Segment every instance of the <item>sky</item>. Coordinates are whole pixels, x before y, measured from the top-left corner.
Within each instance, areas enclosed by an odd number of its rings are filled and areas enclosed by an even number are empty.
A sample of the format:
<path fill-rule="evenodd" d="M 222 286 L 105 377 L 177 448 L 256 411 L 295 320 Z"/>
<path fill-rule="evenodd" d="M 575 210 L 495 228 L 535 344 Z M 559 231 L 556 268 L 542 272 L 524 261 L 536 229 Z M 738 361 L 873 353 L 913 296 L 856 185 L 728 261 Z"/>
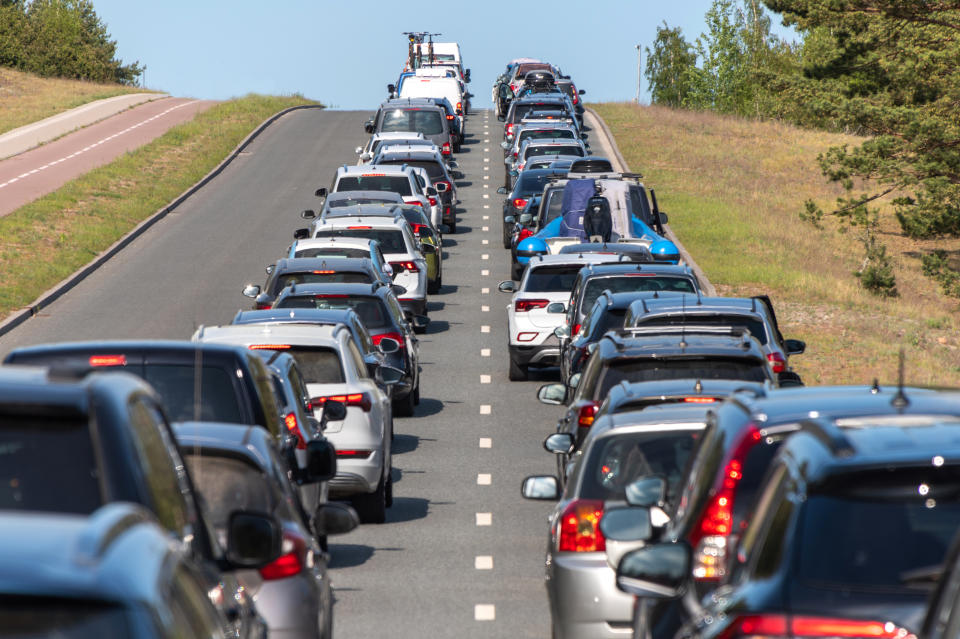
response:
<path fill-rule="evenodd" d="M 436 41 L 459 41 L 465 66 L 472 70 L 473 107 L 489 108 L 491 83 L 513 57 L 534 57 L 555 64 L 572 77 L 589 102 L 634 100 L 637 92 L 637 45 L 651 46 L 658 25 L 678 26 L 691 43 L 704 29 L 704 16 L 712 0 L 675 0 L 666 3 L 649 0 L 554 0 L 543 3 L 492 0 L 464 3 L 370 0 L 277 0 L 256 2 L 248 0 L 93 0 L 94 8 L 118 44 L 118 57 L 126 63 L 137 61 L 146 66 L 145 86 L 180 96 L 222 100 L 249 93 L 284 94 L 298 93 L 334 108 L 372 110 L 386 97 L 386 85 L 395 81 L 405 61 L 407 46 L 403 31 L 429 31 L 443 33 Z M 641 102 L 650 101 L 645 77 L 642 82 Z M 781 34 L 790 34 L 780 26 L 779 16 L 772 17 Z"/>

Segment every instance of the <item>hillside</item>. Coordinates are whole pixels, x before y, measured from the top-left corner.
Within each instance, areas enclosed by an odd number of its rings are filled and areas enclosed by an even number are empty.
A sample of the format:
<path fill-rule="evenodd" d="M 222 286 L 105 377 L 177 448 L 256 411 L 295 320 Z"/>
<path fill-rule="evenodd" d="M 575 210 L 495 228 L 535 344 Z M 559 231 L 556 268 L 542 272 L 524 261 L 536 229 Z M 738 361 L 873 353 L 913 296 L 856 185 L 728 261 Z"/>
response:
<path fill-rule="evenodd" d="M 828 209 L 840 192 L 821 177 L 815 158 L 832 145 L 857 139 L 770 122 L 761 122 L 707 113 L 621 103 L 593 105 L 612 130 L 621 151 L 632 170 L 644 173 L 646 184 L 656 189 L 661 208 L 670 215 L 670 224 L 723 295 L 771 294 L 785 336 L 807 340 L 807 353 L 790 360 L 808 383 L 863 383 L 896 381 L 898 348 L 905 347 L 908 383 L 960 386 L 960 322 L 957 315 L 960 301 L 941 295 L 938 285 L 920 272 L 920 254 L 940 247 L 953 256 L 960 254 L 960 240 L 915 242 L 904 238 L 892 216 L 886 215 L 882 235 L 894 264 L 900 296 L 886 301 L 867 293 L 851 273 L 859 268 L 864 251 L 856 229 L 844 233 L 829 219 L 823 232 L 798 218 L 804 201 L 810 197 Z"/>

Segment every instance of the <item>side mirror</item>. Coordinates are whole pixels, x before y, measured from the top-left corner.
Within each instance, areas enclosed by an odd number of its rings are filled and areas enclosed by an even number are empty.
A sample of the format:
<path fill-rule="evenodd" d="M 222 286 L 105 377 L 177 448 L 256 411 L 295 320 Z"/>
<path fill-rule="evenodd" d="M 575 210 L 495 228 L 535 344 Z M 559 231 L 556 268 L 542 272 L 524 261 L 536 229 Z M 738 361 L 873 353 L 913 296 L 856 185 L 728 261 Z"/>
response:
<path fill-rule="evenodd" d="M 579 384 L 581 377 L 582 373 L 578 372 L 571 376 L 567 383 L 570 388 L 576 388 Z"/>
<path fill-rule="evenodd" d="M 570 338 L 570 331 L 569 326 L 563 325 L 554 329 L 554 334 L 558 339 L 563 340 Z"/>
<path fill-rule="evenodd" d="M 502 142 L 500 146 L 505 150 L 510 148 L 511 146 L 508 142 L 504 141 L 505 142 Z"/>
<path fill-rule="evenodd" d="M 394 274 L 394 270 L 391 264 L 385 262 L 383 265 L 383 271 L 387 276 L 392 278 Z"/>
<path fill-rule="evenodd" d="M 449 185 L 445 182 L 441 182 L 436 185 L 435 190 L 436 192 L 440 193 L 444 193 L 448 191 L 449 191 Z"/>
<path fill-rule="evenodd" d="M 226 559 L 234 566 L 248 568 L 256 568 L 271 562 L 279 556 L 281 551 L 282 536 L 280 526 L 276 520 L 268 514 L 251 511 L 233 511 L 229 517 L 227 527 Z"/>
<path fill-rule="evenodd" d="M 315 196 L 318 197 L 322 198 L 327 196 L 328 195 L 328 191 L 326 187 L 319 187 L 315 192 Z"/>
<path fill-rule="evenodd" d="M 629 505 L 648 508 L 655 506 L 660 507 L 664 505 L 666 493 L 666 482 L 664 478 L 657 476 L 647 476 L 639 479 L 627 485 L 625 489 L 625 499 Z"/>
<path fill-rule="evenodd" d="M 435 255 L 437 252 L 437 248 L 433 245 L 427 242 L 420 242 L 420 251 L 425 255 Z"/>
<path fill-rule="evenodd" d="M 600 530 L 608 540 L 624 542 L 647 541 L 652 537 L 653 531 L 650 512 L 648 508 L 616 507 L 607 510 L 600 521 Z"/>
<path fill-rule="evenodd" d="M 545 404 L 554 405 L 562 405 L 566 402 L 567 396 L 567 388 L 561 383 L 545 384 L 539 388 L 537 395 L 540 402 Z"/>
<path fill-rule="evenodd" d="M 399 296 L 404 295 L 407 291 L 406 287 L 398 284 L 393 284 L 391 288 L 395 295 Z"/>
<path fill-rule="evenodd" d="M 674 543 L 661 543 L 640 548 L 624 555 L 617 568 L 616 575 L 617 586 L 621 591 L 637 596 L 658 599 L 673 599 L 681 596 L 685 593 L 688 576 L 690 572 L 691 554 L 690 547 L 683 541 Z"/>
<path fill-rule="evenodd" d="M 303 210 L 300 215 L 301 219 L 311 220 L 316 219 L 317 216 L 314 210 L 308 210 Z"/>
<path fill-rule="evenodd" d="M 307 442 L 306 465 L 299 474 L 298 483 L 313 483 L 330 480 L 335 476 L 337 467 L 336 451 L 332 443 L 325 439 L 315 439 Z"/>
<path fill-rule="evenodd" d="M 379 366 L 374 375 L 375 379 L 380 385 L 387 386 L 391 386 L 396 384 L 403 378 L 403 371 L 394 367 L 388 366 Z"/>
<path fill-rule="evenodd" d="M 260 286 L 256 285 L 246 285 L 243 290 L 243 295 L 247 297 L 254 298 L 259 295 L 261 290 Z"/>
<path fill-rule="evenodd" d="M 496 192 L 501 195 L 506 195 L 507 193 L 507 191 L 505 187 L 501 186 L 500 188 L 499 186 Z"/>
<path fill-rule="evenodd" d="M 434 197 L 438 195 L 438 190 L 432 186 L 428 187 L 427 187 L 425 191 L 426 195 Z"/>
<path fill-rule="evenodd" d="M 387 90 L 390 95 L 394 94 L 396 90 L 396 88 L 394 84 L 388 84 L 387 86 Z"/>
<path fill-rule="evenodd" d="M 319 505 L 313 517 L 314 529 L 318 535 L 336 535 L 348 533 L 359 526 L 359 518 L 353 508 L 345 504 L 332 502 L 326 502 Z"/>
<path fill-rule="evenodd" d="M 806 344 L 805 341 L 793 339 L 785 339 L 784 345 L 788 355 L 797 355 L 805 353 Z"/>
<path fill-rule="evenodd" d="M 372 158 L 372 153 L 368 152 L 364 152 L 363 154 L 362 152 L 359 159 L 363 162 L 367 162 L 371 160 Z"/>
<path fill-rule="evenodd" d="M 569 433 L 555 433 L 548 436 L 544 441 L 543 446 L 549 452 L 557 454 L 570 454 L 574 451 L 575 443 L 573 436 Z"/>
<path fill-rule="evenodd" d="M 268 265 L 265 269 L 266 274 L 268 275 L 272 275 L 272 274 L 275 270 L 275 264 L 270 264 L 272 265 Z"/>
<path fill-rule="evenodd" d="M 522 487 L 522 496 L 527 499 L 556 501 L 560 496 L 559 482 L 555 476 L 530 476 L 524 479 Z"/>
<path fill-rule="evenodd" d="M 414 315 L 411 320 L 411 324 L 413 325 L 415 329 L 424 330 L 429 326 L 431 320 L 427 316 L 419 315 Z"/>
<path fill-rule="evenodd" d="M 396 352 L 399 350 L 400 346 L 399 342 L 393 338 L 385 337 L 380 340 L 377 346 L 378 350 L 383 354 L 391 354 Z"/>
<path fill-rule="evenodd" d="M 659 217 L 661 225 L 662 224 L 668 224 L 668 215 L 664 212 L 659 212 Z"/>
<path fill-rule="evenodd" d="M 511 280 L 507 280 L 499 283 L 498 288 L 500 292 L 508 293 L 512 293 L 516 292 L 516 284 Z"/>
<path fill-rule="evenodd" d="M 365 122 L 364 127 L 365 132 L 369 134 L 373 134 L 375 129 L 373 120 L 368 120 L 370 121 Z"/>
<path fill-rule="evenodd" d="M 323 407 L 321 421 L 321 425 L 323 426 L 330 421 L 342 421 L 347 416 L 347 408 L 343 403 L 333 400 L 326 400 L 322 405 Z"/>
<path fill-rule="evenodd" d="M 533 219 L 532 214 L 528 213 L 524 213 L 519 216 L 519 220 L 520 224 L 526 225 L 531 223 Z"/>
<path fill-rule="evenodd" d="M 564 314 L 567 310 L 566 305 L 561 302 L 554 302 L 549 304 L 546 308 L 546 312 L 550 314 Z"/>
<path fill-rule="evenodd" d="M 364 148 L 359 146 L 355 148 L 355 153 L 359 155 L 362 153 L 363 149 Z"/>
<path fill-rule="evenodd" d="M 585 95 L 586 93 L 586 91 L 581 89 L 581 90 L 578 91 L 579 95 Z"/>
<path fill-rule="evenodd" d="M 305 239 L 309 239 L 310 235 L 310 230 L 306 228 L 302 228 L 294 231 L 293 236 L 295 240 Z"/>
<path fill-rule="evenodd" d="M 503 221 L 507 224 L 515 224 L 516 220 L 515 216 L 509 215 L 511 216 L 506 216 Z"/>
<path fill-rule="evenodd" d="M 508 165 L 512 163 L 513 161 L 513 159 L 512 158 L 508 156 L 509 157 L 504 158 L 504 164 Z"/>

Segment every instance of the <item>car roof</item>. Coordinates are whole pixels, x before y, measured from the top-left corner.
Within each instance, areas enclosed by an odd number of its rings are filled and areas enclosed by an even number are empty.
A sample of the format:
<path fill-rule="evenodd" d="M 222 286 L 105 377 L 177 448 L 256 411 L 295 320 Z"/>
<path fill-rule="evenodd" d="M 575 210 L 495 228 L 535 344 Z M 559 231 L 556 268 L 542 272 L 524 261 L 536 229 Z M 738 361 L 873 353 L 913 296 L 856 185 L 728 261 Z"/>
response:
<path fill-rule="evenodd" d="M 92 354 L 123 354 L 127 356 L 143 356 L 148 357 L 161 355 L 165 358 L 176 358 L 193 363 L 199 349 L 205 360 L 224 359 L 231 362 L 236 361 L 238 357 L 246 354 L 244 350 L 232 345 L 222 344 L 201 344 L 185 340 L 157 340 L 129 339 L 127 340 L 95 340 L 71 342 L 61 342 L 22 347 L 13 350 L 7 357 L 26 356 L 53 356 L 58 359 L 74 356 L 86 356 Z"/>
<path fill-rule="evenodd" d="M 524 147 L 531 146 L 569 146 L 573 144 L 583 146 L 582 140 L 576 139 L 564 139 L 542 138 L 536 139 L 532 138 L 528 138 L 521 143 L 521 151 Z"/>
<path fill-rule="evenodd" d="M 373 134 L 373 138 L 377 140 L 388 139 L 407 139 L 411 138 L 423 140 L 425 139 L 422 132 L 404 131 L 402 132 L 381 132 Z"/>
<path fill-rule="evenodd" d="M 679 404 L 671 403 L 654 405 L 640 410 L 617 413 L 609 413 L 599 417 L 591 427 L 591 435 L 596 428 L 596 434 L 592 437 L 615 435 L 621 432 L 641 432 L 653 426 L 671 426 L 686 430 L 695 425 L 697 430 L 702 430 L 706 425 L 709 409 L 707 404 Z"/>
<path fill-rule="evenodd" d="M 590 265 L 586 266 L 584 272 L 584 279 L 596 277 L 635 273 L 645 273 L 659 275 L 667 275 L 681 277 L 687 277 L 695 280 L 695 275 L 687 265 L 677 265 L 652 262 L 618 262 L 620 263 Z"/>
<path fill-rule="evenodd" d="M 393 109 L 415 109 L 419 110 L 428 109 L 434 109 L 442 112 L 443 108 L 422 98 L 395 98 L 383 102 L 380 106 L 382 110 L 386 108 Z"/>
<path fill-rule="evenodd" d="M 668 358 L 709 356 L 756 359 L 766 361 L 764 353 L 758 341 L 745 330 L 732 329 L 729 333 L 713 332 L 709 333 L 695 332 L 697 328 L 692 326 L 686 328 L 686 333 L 679 330 L 667 333 L 631 334 L 606 333 L 599 342 L 605 356 L 634 357 Z M 681 330 L 685 327 L 674 327 Z"/>
<path fill-rule="evenodd" d="M 351 176 L 359 174 L 362 176 L 366 174 L 378 174 L 380 173 L 394 175 L 407 175 L 407 167 L 403 166 L 389 165 L 383 165 L 366 164 L 353 166 L 345 165 L 338 169 L 338 174 Z"/>
<path fill-rule="evenodd" d="M 362 297 L 380 297 L 389 291 L 388 287 L 378 283 L 367 284 L 345 283 L 310 283 L 308 284 L 298 284 L 294 287 L 287 287 L 278 295 L 278 299 L 282 296 L 287 296 L 288 294 L 306 296 L 321 294 L 333 294 Z M 275 309 L 279 310 L 292 310 L 290 309 Z"/>
<path fill-rule="evenodd" d="M 328 193 L 326 197 L 326 202 L 333 202 L 345 200 L 370 198 L 368 199 L 379 199 L 399 202 L 403 201 L 402 197 L 397 193 L 389 191 L 367 190 L 355 190 L 351 191 L 345 191 Z"/>
<path fill-rule="evenodd" d="M 438 152 L 433 150 L 426 150 L 413 146 L 402 146 L 398 145 L 381 149 L 378 156 L 378 160 L 395 160 L 400 159 L 414 161 L 435 161 L 439 164 L 443 165 L 442 161 L 437 158 Z"/>
<path fill-rule="evenodd" d="M 331 220 L 339 218 L 357 218 L 366 216 L 389 217 L 395 217 L 399 210 L 400 202 L 381 202 L 377 203 L 361 204 L 338 207 L 329 210 L 324 213 L 322 220 Z"/>
<path fill-rule="evenodd" d="M 530 258 L 528 265 L 529 268 L 537 268 L 541 266 L 558 265 L 584 265 L 592 263 L 611 262 L 616 262 L 621 259 L 621 255 L 615 255 L 596 253 L 573 254 L 552 254 L 540 255 Z"/>
<path fill-rule="evenodd" d="M 294 250 L 299 249 L 323 247 L 334 245 L 343 245 L 347 248 L 360 248 L 372 250 L 371 244 L 377 240 L 345 236 L 331 236 L 329 237 L 311 238 L 299 239 L 294 242 Z M 289 259 L 306 259 L 304 258 L 286 258 Z"/>
<path fill-rule="evenodd" d="M 197 341 L 219 343 L 236 344 L 247 346 L 262 344 L 271 346 L 288 344 L 330 346 L 335 345 L 340 327 L 327 325 L 308 325 L 284 323 L 282 324 L 256 324 L 212 326 L 201 326 L 195 335 Z"/>
<path fill-rule="evenodd" d="M 367 226 L 378 229 L 392 229 L 401 230 L 407 223 L 401 212 L 397 210 L 393 217 L 383 215 L 379 209 L 370 209 L 368 215 L 360 214 L 325 217 L 314 222 L 314 231 L 320 231 L 331 228 L 348 229 L 352 226 Z"/>
<path fill-rule="evenodd" d="M 204 422 L 174 422 L 173 427 L 177 442 L 184 454 L 220 456 L 225 452 L 234 457 L 241 456 L 261 470 L 272 468 L 272 463 L 269 452 L 273 438 L 267 430 L 258 426 L 240 426 L 230 423 Z"/>
<path fill-rule="evenodd" d="M 341 323 L 347 325 L 351 316 L 356 313 L 351 309 L 316 309 L 294 308 L 282 308 L 278 309 L 271 309 L 239 311 L 233 320 L 234 324 L 275 323 L 276 322 L 289 323 L 301 322 L 308 324 L 332 324 Z"/>
<path fill-rule="evenodd" d="M 726 297 L 715 297 L 699 296 L 698 301 L 691 303 L 690 301 L 672 297 L 664 297 L 647 302 L 644 314 L 674 313 L 681 311 L 689 314 L 718 312 L 739 314 L 741 311 L 760 315 L 766 309 L 761 301 L 750 298 Z"/>

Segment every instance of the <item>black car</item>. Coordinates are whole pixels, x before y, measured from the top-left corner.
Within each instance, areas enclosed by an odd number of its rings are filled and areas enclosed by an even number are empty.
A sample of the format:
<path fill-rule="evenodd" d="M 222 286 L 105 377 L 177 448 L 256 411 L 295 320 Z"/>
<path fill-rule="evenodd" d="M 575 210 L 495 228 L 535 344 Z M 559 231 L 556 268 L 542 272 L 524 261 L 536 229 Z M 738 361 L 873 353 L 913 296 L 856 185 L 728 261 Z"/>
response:
<path fill-rule="evenodd" d="M 381 104 L 376 115 L 364 124 L 364 130 L 369 134 L 391 132 L 401 132 L 410 131 L 420 133 L 427 139 L 435 143 L 445 157 L 451 155 L 454 132 L 443 108 L 438 106 L 405 99 L 392 99 Z"/>
<path fill-rule="evenodd" d="M 693 637 L 787 636 L 808 637 L 910 637 L 919 633 L 931 584 L 930 570 L 942 564 L 960 523 L 960 419 L 934 414 L 900 413 L 898 407 L 913 404 L 909 394 L 896 394 L 887 414 L 840 421 L 821 417 L 803 419 L 772 460 L 753 505 L 750 520 L 727 558 L 725 582 L 681 628 L 676 636 Z M 669 572 L 671 585 L 656 595 L 641 587 L 636 592 L 645 596 L 668 597 L 690 587 L 693 549 L 683 538 L 653 545 L 623 559 L 617 577 L 625 585 L 657 572 Z"/>
<path fill-rule="evenodd" d="M 581 174 L 592 174 L 597 173 L 602 174 L 613 173 L 614 169 L 610 160 L 604 157 L 596 156 L 590 156 L 574 161 L 570 168 L 570 173 Z"/>
<path fill-rule="evenodd" d="M 455 233 L 456 221 L 456 192 L 452 176 L 448 172 L 448 168 L 437 160 L 436 152 L 426 151 L 391 151 L 386 155 L 382 150 L 372 163 L 379 165 L 403 165 L 424 169 L 429 176 L 434 188 L 438 191 L 442 213 L 442 223 L 448 225 Z"/>
<path fill-rule="evenodd" d="M 919 636 L 925 639 L 948 639 L 956 637 L 960 624 L 960 598 L 957 593 L 960 586 L 960 535 L 957 536 L 943 563 L 942 574 L 938 580 L 937 585 L 929 600 L 925 619 Z M 932 573 L 938 572 L 934 569 Z"/>
<path fill-rule="evenodd" d="M 507 221 L 508 216 L 516 220 L 523 212 L 529 199 L 543 192 L 546 184 L 552 179 L 563 177 L 564 173 L 549 169 L 534 169 L 522 173 L 518 178 L 511 192 L 507 193 L 506 187 L 499 188 L 497 192 L 502 195 L 506 195 L 503 205 L 503 215 L 502 238 L 504 248 L 510 248 L 514 227 L 514 221 Z"/>
<path fill-rule="evenodd" d="M 511 101 L 508 110 L 502 119 L 504 123 L 504 137 L 512 135 L 514 127 L 526 116 L 531 112 L 548 110 L 555 111 L 562 111 L 568 114 L 572 119 L 576 115 L 569 110 L 569 99 L 565 96 L 534 95 L 525 97 L 519 97 Z"/>
<path fill-rule="evenodd" d="M 609 331 L 622 331 L 626 311 L 630 304 L 642 295 L 652 295 L 652 293 L 612 293 L 605 289 L 596 300 L 591 308 L 586 314 L 578 331 L 568 338 L 561 341 L 561 355 L 560 359 L 561 377 L 564 384 L 569 384 L 572 376 L 581 372 L 584 365 L 601 337 Z M 561 334 L 565 331 L 560 327 Z"/>
<path fill-rule="evenodd" d="M 385 285 L 392 285 L 391 277 L 375 266 L 369 258 L 325 257 L 321 258 L 285 258 L 266 268 L 268 277 L 263 287 L 256 285 L 246 285 L 242 293 L 247 297 L 255 298 L 254 310 L 269 309 L 281 291 L 292 284 L 347 283 L 369 284 L 375 282 L 379 282 Z"/>
<path fill-rule="evenodd" d="M 557 88 L 568 96 L 571 100 L 574 106 L 576 115 L 582 126 L 585 109 L 580 96 L 585 94 L 586 90 L 578 90 L 572 80 L 562 78 L 557 80 Z"/>

